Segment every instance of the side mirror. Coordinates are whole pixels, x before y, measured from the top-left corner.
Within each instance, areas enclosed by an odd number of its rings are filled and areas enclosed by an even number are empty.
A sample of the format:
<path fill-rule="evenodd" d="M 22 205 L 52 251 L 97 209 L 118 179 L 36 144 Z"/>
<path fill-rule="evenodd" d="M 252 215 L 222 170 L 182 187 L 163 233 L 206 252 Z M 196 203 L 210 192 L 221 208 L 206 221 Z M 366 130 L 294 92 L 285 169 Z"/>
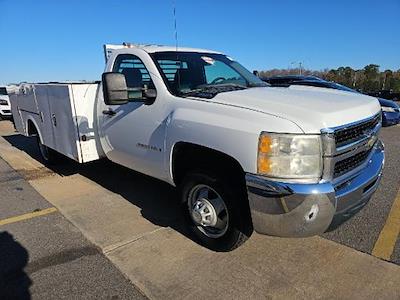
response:
<path fill-rule="evenodd" d="M 103 89 L 104 101 L 106 105 L 122 105 L 128 103 L 129 99 L 128 96 L 128 92 L 126 80 L 124 75 L 120 73 L 112 72 L 107 72 L 102 74 L 102 83 Z"/>
<path fill-rule="evenodd" d="M 253 74 L 258 77 L 259 77 L 259 72 L 257 70 L 253 70 Z"/>

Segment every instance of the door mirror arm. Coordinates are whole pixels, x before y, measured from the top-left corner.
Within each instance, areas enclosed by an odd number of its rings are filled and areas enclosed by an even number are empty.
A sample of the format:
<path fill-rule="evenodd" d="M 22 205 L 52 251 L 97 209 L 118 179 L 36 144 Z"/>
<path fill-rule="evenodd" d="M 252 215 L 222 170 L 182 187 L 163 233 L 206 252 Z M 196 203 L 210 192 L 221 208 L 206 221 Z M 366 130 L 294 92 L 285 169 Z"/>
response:
<path fill-rule="evenodd" d="M 157 92 L 156 89 L 152 89 L 146 88 L 144 89 L 143 90 L 143 96 L 144 102 L 146 105 L 150 105 L 153 104 L 157 96 Z"/>
<path fill-rule="evenodd" d="M 150 89 L 146 87 L 142 88 L 127 88 L 128 96 L 130 103 L 131 102 L 140 102 L 146 104 L 144 105 L 149 105 L 153 104 L 157 96 L 157 93 L 155 89 Z M 141 95 L 137 97 L 129 97 L 129 95 L 132 95 L 133 93 L 137 94 Z"/>

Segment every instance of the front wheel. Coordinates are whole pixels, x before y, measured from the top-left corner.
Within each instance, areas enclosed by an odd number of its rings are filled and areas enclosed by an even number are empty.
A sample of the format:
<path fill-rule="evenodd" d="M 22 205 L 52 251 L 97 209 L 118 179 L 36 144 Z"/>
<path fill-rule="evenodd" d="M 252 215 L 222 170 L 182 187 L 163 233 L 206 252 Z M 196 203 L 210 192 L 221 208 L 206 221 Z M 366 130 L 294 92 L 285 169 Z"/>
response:
<path fill-rule="evenodd" d="M 189 173 L 184 179 L 181 186 L 181 193 L 184 212 L 187 217 L 188 225 L 190 229 L 200 243 L 206 247 L 216 251 L 230 251 L 238 247 L 246 241 L 251 234 L 252 228 L 250 218 L 248 211 L 248 205 L 245 198 L 246 194 L 240 186 L 229 181 L 222 176 L 219 176 L 203 171 Z"/>

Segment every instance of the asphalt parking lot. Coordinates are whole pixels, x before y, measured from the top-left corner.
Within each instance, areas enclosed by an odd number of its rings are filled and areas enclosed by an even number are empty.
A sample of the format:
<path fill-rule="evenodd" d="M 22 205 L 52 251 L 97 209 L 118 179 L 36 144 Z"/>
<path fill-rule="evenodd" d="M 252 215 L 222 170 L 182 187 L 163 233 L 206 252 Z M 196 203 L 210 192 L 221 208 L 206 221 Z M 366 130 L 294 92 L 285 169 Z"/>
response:
<path fill-rule="evenodd" d="M 46 284 L 63 297 L 68 298 L 71 289 L 84 298 L 78 291 L 87 290 L 98 298 L 129 298 L 142 297 L 138 290 L 149 298 L 162 299 L 215 297 L 222 298 L 346 298 L 363 299 L 367 297 L 392 299 L 400 296 L 400 244 L 398 236 L 399 220 L 398 212 L 393 209 L 399 200 L 398 191 L 400 184 L 400 162 L 397 158 L 400 141 L 400 127 L 384 128 L 380 134 L 386 146 L 386 167 L 380 188 L 370 202 L 360 213 L 337 229 L 320 237 L 304 239 L 287 239 L 267 237 L 254 234 L 244 246 L 230 253 L 215 253 L 196 245 L 186 233 L 179 215 L 174 190 L 165 184 L 106 161 L 100 161 L 84 165 L 68 162 L 49 170 L 41 165 L 34 140 L 14 133 L 9 123 L 0 122 L 0 156 L 8 163 L 0 165 L 2 174 L 0 187 L 1 203 L 0 221 L 32 211 L 54 207 L 58 210 L 50 214 L 0 227 L 0 232 L 10 232 L 29 257 L 21 267 L 27 275 L 32 295 L 48 295 L 38 293 Z M 58 245 L 54 250 L 57 270 L 50 269 L 48 275 L 31 274 L 41 257 L 48 257 L 54 246 L 47 245 Z M 70 248 L 83 250 L 71 255 L 72 259 L 64 261 L 63 251 Z M 88 287 L 78 281 L 80 277 L 94 283 Z M 396 239 L 385 233 L 388 228 L 397 232 Z M 21 185 L 25 194 L 14 201 Z M 382 257 L 381 253 L 389 250 L 389 257 Z M 16 207 L 11 201 L 22 203 Z M 105 274 L 99 278 L 93 274 Z M 18 172 L 11 170 L 8 164 Z"/>
<path fill-rule="evenodd" d="M 385 165 L 384 174 L 380 185 L 377 191 L 366 207 L 351 219 L 332 232 L 324 233 L 323 237 L 350 247 L 365 253 L 371 254 L 377 241 L 388 218 L 389 213 L 394 202 L 400 196 L 399 192 L 400 184 L 400 162 L 399 158 L 400 140 L 400 126 L 382 128 L 380 136 L 385 145 Z M 397 242 L 392 253 L 389 258 L 384 258 L 399 265 L 400 263 L 400 240 L 397 236 Z M 398 229 L 400 226 L 400 210 L 395 216 L 395 221 Z"/>
<path fill-rule="evenodd" d="M 75 299 L 146 299 L 101 252 L 98 248 L 87 240 L 78 229 L 67 220 L 47 201 L 19 174 L 0 158 L 0 284 L 0 299 L 60 299 L 64 298 Z"/>

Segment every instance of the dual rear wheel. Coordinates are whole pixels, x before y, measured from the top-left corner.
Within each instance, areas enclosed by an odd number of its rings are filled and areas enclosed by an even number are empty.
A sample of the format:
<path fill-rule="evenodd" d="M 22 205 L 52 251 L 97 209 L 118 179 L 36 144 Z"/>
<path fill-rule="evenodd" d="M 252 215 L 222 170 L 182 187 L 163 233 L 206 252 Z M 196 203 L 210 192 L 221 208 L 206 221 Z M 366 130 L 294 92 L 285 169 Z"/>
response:
<path fill-rule="evenodd" d="M 53 165 L 59 162 L 60 156 L 56 151 L 50 148 L 43 144 L 42 143 L 40 138 L 39 135 L 36 135 L 39 152 L 43 161 L 46 165 Z"/>

